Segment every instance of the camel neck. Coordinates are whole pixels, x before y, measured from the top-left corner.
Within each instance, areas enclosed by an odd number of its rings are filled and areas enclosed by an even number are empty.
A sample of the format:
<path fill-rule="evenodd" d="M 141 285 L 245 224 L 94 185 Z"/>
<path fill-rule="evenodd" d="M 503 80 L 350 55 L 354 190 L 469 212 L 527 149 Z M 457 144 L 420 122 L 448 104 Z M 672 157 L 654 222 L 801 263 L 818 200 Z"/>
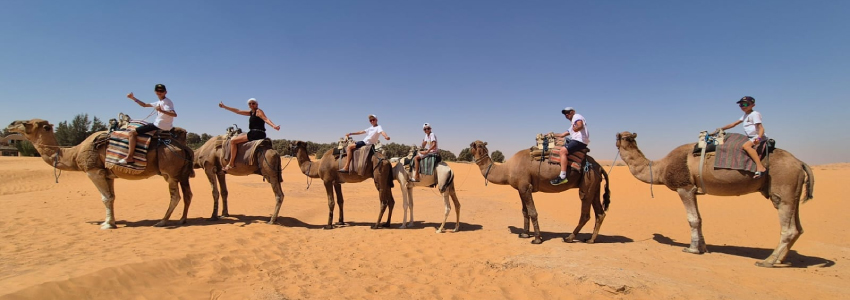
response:
<path fill-rule="evenodd" d="M 508 177 L 502 165 L 498 165 L 494 164 L 490 157 L 489 156 L 478 159 L 476 156 L 476 163 L 485 179 L 491 183 L 503 185 L 508 184 Z"/>
<path fill-rule="evenodd" d="M 297 162 L 302 173 L 309 177 L 314 178 L 319 178 L 318 170 L 320 164 L 315 162 L 311 161 L 305 149 L 299 148 L 296 153 Z"/>
<path fill-rule="evenodd" d="M 36 141 L 33 141 L 33 146 L 37 149 L 43 160 L 50 165 L 56 167 L 57 169 L 71 171 L 78 171 L 80 170 L 76 164 L 75 161 L 78 145 L 71 148 L 61 148 L 56 141 L 54 136 L 41 135 Z"/>
<path fill-rule="evenodd" d="M 646 158 L 644 154 L 640 150 L 635 147 L 634 149 L 621 149 L 621 156 L 623 160 L 629 168 L 631 174 L 637 179 L 646 183 L 663 184 L 661 176 L 661 165 Z"/>

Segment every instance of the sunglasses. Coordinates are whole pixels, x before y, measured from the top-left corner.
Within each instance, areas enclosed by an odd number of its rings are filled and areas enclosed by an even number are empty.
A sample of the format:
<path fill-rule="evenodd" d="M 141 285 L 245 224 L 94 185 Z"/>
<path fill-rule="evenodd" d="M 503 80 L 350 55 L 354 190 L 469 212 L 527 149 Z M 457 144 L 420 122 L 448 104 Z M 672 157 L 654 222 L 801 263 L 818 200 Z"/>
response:
<path fill-rule="evenodd" d="M 741 102 L 743 103 L 739 103 L 739 107 L 748 107 L 751 105 L 747 102 Z"/>
<path fill-rule="evenodd" d="M 425 128 L 422 130 L 431 130 L 431 128 Z"/>
<path fill-rule="evenodd" d="M 377 119 L 369 119 L 370 123 L 372 121 L 377 121 Z"/>

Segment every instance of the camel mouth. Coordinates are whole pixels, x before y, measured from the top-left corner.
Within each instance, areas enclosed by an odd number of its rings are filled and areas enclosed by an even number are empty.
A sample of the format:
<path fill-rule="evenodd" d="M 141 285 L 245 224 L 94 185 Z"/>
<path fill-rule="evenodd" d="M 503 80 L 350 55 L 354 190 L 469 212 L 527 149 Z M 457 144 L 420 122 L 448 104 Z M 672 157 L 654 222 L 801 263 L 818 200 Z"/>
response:
<path fill-rule="evenodd" d="M 11 124 L 6 127 L 6 130 L 17 133 L 24 133 L 24 125 L 23 127 L 24 122 L 22 121 L 13 121 Z"/>

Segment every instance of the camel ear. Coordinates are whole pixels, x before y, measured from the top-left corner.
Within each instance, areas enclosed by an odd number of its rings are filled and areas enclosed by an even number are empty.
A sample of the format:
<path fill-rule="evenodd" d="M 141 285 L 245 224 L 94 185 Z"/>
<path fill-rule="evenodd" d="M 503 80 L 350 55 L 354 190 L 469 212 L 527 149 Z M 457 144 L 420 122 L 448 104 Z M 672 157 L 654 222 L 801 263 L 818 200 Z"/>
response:
<path fill-rule="evenodd" d="M 489 143 L 485 142 L 483 144 L 484 146 L 488 146 L 486 145 Z"/>
<path fill-rule="evenodd" d="M 46 131 L 52 131 L 53 124 L 46 124 L 41 127 Z"/>
<path fill-rule="evenodd" d="M 619 140 L 621 139 L 621 133 L 617 133 L 616 135 L 616 139 Z"/>
<path fill-rule="evenodd" d="M 632 133 L 631 138 L 633 139 L 637 137 L 637 133 Z"/>

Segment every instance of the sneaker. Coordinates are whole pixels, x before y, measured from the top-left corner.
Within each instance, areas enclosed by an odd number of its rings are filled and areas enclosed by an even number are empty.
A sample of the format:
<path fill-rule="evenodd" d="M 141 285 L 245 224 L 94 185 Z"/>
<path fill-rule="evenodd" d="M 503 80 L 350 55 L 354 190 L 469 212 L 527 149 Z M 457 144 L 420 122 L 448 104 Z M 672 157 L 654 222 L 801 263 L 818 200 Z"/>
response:
<path fill-rule="evenodd" d="M 554 179 L 550 181 L 550 184 L 555 185 L 559 185 L 564 184 L 568 182 L 568 179 L 566 178 L 562 178 L 559 176 Z"/>
<path fill-rule="evenodd" d="M 118 162 L 118 163 L 124 165 L 131 164 L 135 161 L 131 161 L 129 162 L 125 159 L 120 159 Z"/>

